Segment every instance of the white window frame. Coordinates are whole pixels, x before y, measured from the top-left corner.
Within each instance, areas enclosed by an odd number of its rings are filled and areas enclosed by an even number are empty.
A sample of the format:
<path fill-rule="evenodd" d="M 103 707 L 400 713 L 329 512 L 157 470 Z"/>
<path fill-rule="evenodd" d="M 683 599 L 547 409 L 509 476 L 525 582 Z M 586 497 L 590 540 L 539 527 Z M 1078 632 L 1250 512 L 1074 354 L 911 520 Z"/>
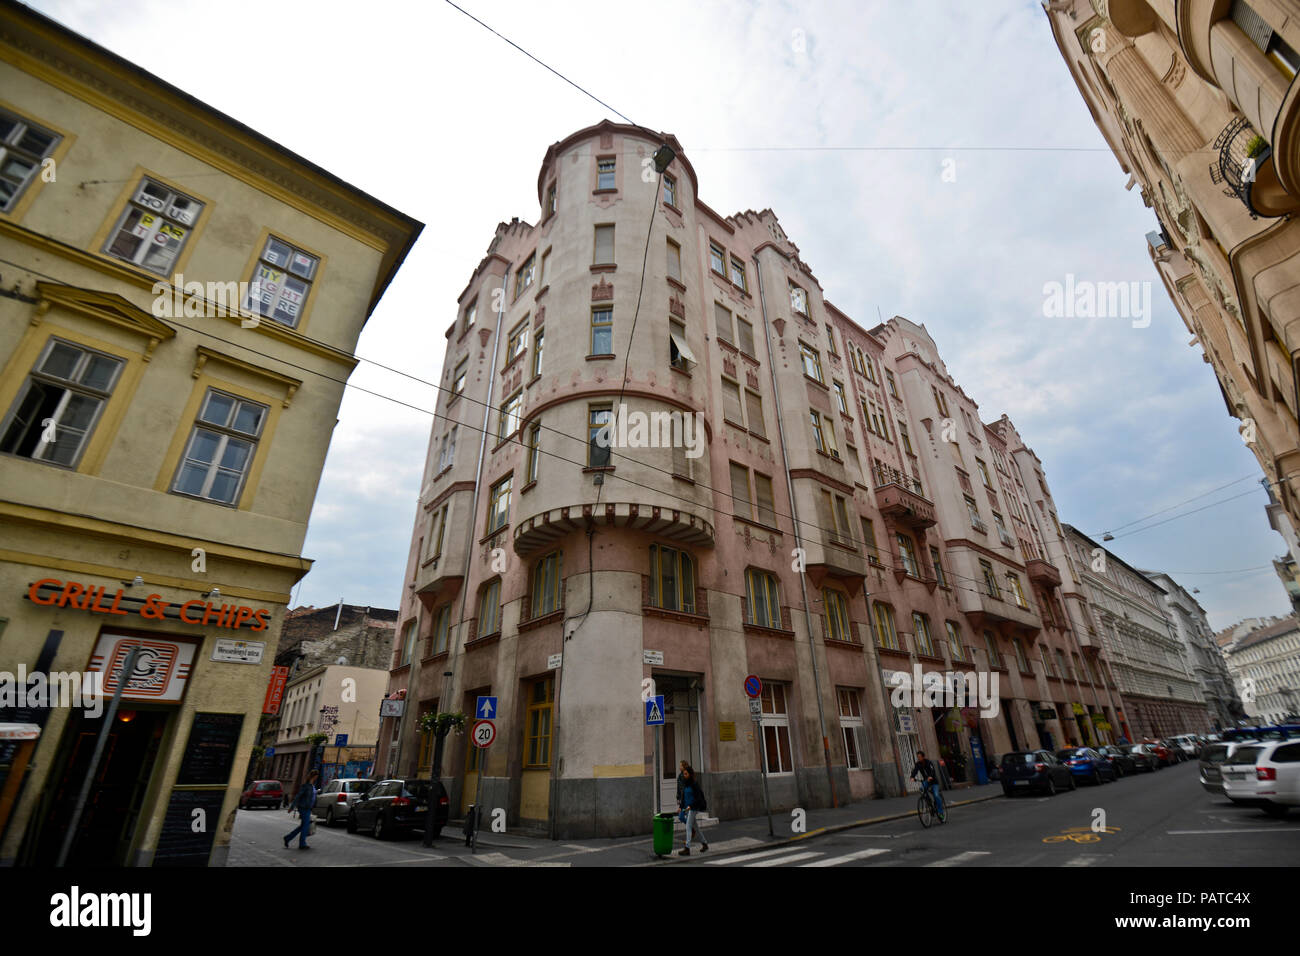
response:
<path fill-rule="evenodd" d="M 209 387 L 202 401 L 170 485 L 168 492 L 229 507 L 237 507 L 258 452 L 259 441 L 270 413 L 270 407 L 221 390 Z M 181 491 L 177 486 L 187 464 L 191 463 L 190 454 L 201 430 L 216 434 L 220 439 L 211 462 L 207 463 L 208 471 L 199 493 Z M 219 465 L 231 439 L 247 443 L 250 447 L 231 500 L 225 501 L 211 497 L 209 493 L 218 473 L 224 469 Z M 234 422 L 240 407 L 246 405 L 261 409 L 262 413 L 259 419 L 256 433 L 237 431 L 232 425 L 219 425 L 204 419 L 203 415 L 216 394 L 234 401 L 229 421 Z M 194 464 L 203 464 L 195 460 Z"/>
<path fill-rule="evenodd" d="M 0 116 L 15 125 L 0 142 L 0 168 L 4 167 L 13 158 L 31 166 L 18 183 L 6 174 L 5 179 L 13 185 L 14 191 L 7 202 L 0 203 L 0 211 L 11 212 L 31 184 L 43 170 L 43 161 L 51 155 L 62 140 L 62 136 L 28 120 L 23 116 L 8 110 L 0 109 Z M 51 138 L 39 153 L 22 143 L 29 133 Z"/>
<path fill-rule="evenodd" d="M 116 219 L 102 247 L 103 254 L 161 276 L 171 276 L 205 208 L 204 203 L 149 176 L 143 176 Z M 157 247 L 168 248 L 170 243 L 156 241 L 159 235 L 167 236 L 176 241 L 174 253 L 161 270 L 154 265 L 146 265 L 149 253 Z M 111 250 L 126 229 L 134 211 L 140 214 L 128 233 L 143 241 L 129 256 Z"/>
<path fill-rule="evenodd" d="M 760 719 L 763 753 L 765 757 L 768 752 L 769 729 L 776 746 L 779 768 L 774 768 L 769 759 L 767 769 L 768 776 L 793 776 L 795 768 L 788 710 L 789 704 L 789 684 L 764 681 L 761 697 L 763 712 Z M 781 690 L 781 704 L 787 709 L 777 712 L 775 691 L 778 686 Z M 783 752 L 781 747 L 783 739 L 785 747 Z M 766 710 L 769 705 L 773 710 Z"/>

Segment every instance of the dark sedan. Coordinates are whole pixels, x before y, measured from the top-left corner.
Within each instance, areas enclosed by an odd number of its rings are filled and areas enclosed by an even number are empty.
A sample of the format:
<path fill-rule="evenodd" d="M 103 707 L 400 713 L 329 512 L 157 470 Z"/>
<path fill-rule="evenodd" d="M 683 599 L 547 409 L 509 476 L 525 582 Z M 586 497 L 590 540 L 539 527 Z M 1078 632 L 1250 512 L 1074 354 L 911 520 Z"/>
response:
<path fill-rule="evenodd" d="M 1149 745 L 1142 744 L 1128 746 L 1128 752 L 1134 761 L 1137 772 L 1152 772 L 1160 768 L 1162 762 L 1157 754 Z"/>
<path fill-rule="evenodd" d="M 1134 774 L 1137 770 L 1135 758 L 1123 748 L 1113 745 L 1107 745 L 1096 748 L 1097 752 L 1107 759 L 1115 771 L 1117 777 Z"/>
<path fill-rule="evenodd" d="M 359 797 L 349 810 L 347 821 L 347 831 L 370 830 L 377 839 L 386 839 L 405 831 L 424 830 L 431 799 L 436 802 L 434 837 L 439 835 L 448 818 L 449 802 L 445 789 L 440 782 L 410 778 L 402 779 L 381 780 Z"/>
<path fill-rule="evenodd" d="M 1008 798 L 1019 792 L 1042 790 L 1052 796 L 1060 789 L 1076 789 L 1076 783 L 1070 769 L 1058 761 L 1049 751 L 1040 750 L 1007 753 L 1001 758 L 1000 771 L 1004 793 Z"/>
<path fill-rule="evenodd" d="M 1108 780 L 1113 782 L 1117 777 L 1116 771 L 1110 762 L 1094 749 L 1085 747 L 1074 747 L 1058 751 L 1055 756 L 1061 763 L 1067 767 L 1076 779 L 1085 780 L 1098 786 L 1104 781 Z"/>

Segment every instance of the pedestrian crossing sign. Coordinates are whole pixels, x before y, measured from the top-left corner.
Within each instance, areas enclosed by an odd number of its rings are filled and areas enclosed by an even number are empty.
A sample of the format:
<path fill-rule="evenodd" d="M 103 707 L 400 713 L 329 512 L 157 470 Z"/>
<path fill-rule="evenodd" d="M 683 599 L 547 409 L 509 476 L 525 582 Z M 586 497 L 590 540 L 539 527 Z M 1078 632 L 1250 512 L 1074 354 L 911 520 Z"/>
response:
<path fill-rule="evenodd" d="M 664 695 L 659 695 L 648 699 L 645 703 L 645 723 L 647 726 L 654 725 L 661 725 L 665 724 L 664 708 Z"/>

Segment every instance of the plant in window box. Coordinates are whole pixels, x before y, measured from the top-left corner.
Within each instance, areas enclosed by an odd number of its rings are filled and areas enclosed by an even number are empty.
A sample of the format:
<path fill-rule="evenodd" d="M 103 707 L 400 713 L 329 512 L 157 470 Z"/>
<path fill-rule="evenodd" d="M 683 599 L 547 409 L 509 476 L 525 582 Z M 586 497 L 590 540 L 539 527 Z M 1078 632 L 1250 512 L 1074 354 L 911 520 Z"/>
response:
<path fill-rule="evenodd" d="M 1255 134 L 1248 142 L 1246 149 L 1246 154 L 1247 158 L 1256 158 L 1268 148 L 1268 144 L 1261 135 Z"/>

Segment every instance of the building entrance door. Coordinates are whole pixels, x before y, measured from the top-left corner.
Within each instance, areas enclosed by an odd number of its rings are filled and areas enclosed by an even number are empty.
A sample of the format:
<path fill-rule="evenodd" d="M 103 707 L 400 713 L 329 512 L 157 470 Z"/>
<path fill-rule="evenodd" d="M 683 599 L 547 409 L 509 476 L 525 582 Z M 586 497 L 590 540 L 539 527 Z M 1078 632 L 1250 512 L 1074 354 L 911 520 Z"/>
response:
<path fill-rule="evenodd" d="M 129 854 L 162 739 L 171 716 L 171 710 L 122 710 L 115 717 L 68 858 L 68 865 L 92 867 L 118 867 L 129 865 Z M 105 718 L 88 718 L 76 711 L 65 730 L 54 773 L 35 814 L 36 830 L 29 836 L 32 848 L 29 865 L 48 866 L 55 864 L 88 770 Z"/>
<path fill-rule="evenodd" d="M 657 772 L 660 783 L 660 799 L 663 810 L 673 811 L 677 808 L 676 787 L 680 761 L 686 760 L 699 775 L 705 772 L 700 746 L 700 698 L 703 692 L 702 678 L 655 673 L 656 691 L 665 698 L 665 723 L 661 729 L 659 766 Z"/>
<path fill-rule="evenodd" d="M 915 764 L 919 747 L 914 710 L 908 707 L 895 707 L 893 711 L 895 728 L 900 758 L 902 764 L 901 773 L 904 787 L 907 792 L 919 792 L 920 783 L 909 776 Z"/>

